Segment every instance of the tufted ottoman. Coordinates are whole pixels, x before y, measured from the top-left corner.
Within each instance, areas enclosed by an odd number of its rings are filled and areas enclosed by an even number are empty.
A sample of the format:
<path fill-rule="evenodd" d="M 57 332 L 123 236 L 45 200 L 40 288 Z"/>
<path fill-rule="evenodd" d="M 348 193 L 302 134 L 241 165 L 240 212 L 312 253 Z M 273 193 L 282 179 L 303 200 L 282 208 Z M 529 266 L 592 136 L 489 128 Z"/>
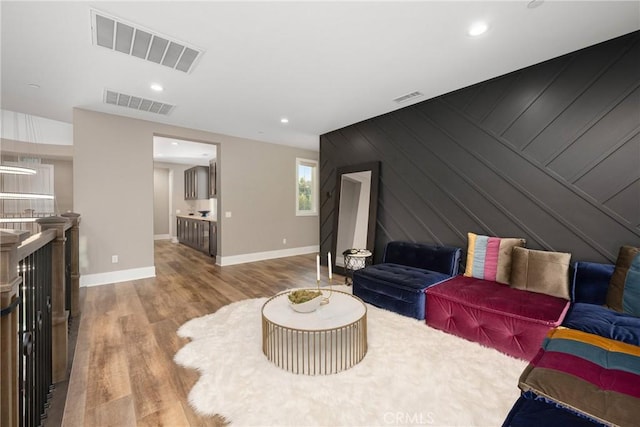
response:
<path fill-rule="evenodd" d="M 569 301 L 553 296 L 516 289 L 496 282 L 459 275 L 426 290 L 426 323 L 430 326 L 461 337 L 496 349 L 509 355 L 530 361 L 539 350 L 542 341 L 549 330 L 561 324 L 570 305 Z"/>
<path fill-rule="evenodd" d="M 640 346 L 640 318 L 612 310 L 603 305 L 575 302 L 571 307 L 562 324 L 565 327 L 585 332 L 637 346 Z"/>
<path fill-rule="evenodd" d="M 353 281 L 353 294 L 370 304 L 407 316 L 421 320 L 425 318 L 425 289 L 450 277 L 457 274 L 461 248 L 438 246 L 416 243 L 395 241 L 387 243 L 383 259 L 383 263 L 370 266 L 354 272 Z"/>

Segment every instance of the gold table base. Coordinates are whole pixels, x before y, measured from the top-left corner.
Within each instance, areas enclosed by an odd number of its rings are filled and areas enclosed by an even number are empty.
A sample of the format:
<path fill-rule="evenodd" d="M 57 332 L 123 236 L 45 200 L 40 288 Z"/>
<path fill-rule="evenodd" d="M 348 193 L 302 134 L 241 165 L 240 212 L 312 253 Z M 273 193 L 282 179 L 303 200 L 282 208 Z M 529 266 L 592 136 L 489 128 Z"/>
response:
<path fill-rule="evenodd" d="M 366 306 L 361 317 L 352 322 L 327 329 L 301 329 L 280 325 L 269 319 L 264 313 L 264 308 L 278 298 L 287 298 L 287 294 L 283 293 L 275 296 L 266 301 L 262 310 L 262 336 L 263 352 L 268 359 L 281 368 L 295 374 L 316 375 L 334 374 L 352 367 L 363 359 L 367 351 L 367 339 Z M 361 302 L 358 298 L 346 293 L 339 292 L 350 297 Z M 312 316 L 314 313 L 300 313 L 299 316 Z M 287 311 L 292 309 L 287 306 L 283 306 Z M 336 302 L 332 298 L 328 305 Z M 336 296 L 339 291 L 333 291 Z"/>

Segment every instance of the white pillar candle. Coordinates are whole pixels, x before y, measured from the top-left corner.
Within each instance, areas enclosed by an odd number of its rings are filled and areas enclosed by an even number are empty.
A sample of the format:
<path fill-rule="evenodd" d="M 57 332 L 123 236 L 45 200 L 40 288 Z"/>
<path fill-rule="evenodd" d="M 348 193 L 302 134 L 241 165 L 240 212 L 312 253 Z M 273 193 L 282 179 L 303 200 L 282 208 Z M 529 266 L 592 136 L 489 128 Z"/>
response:
<path fill-rule="evenodd" d="M 316 258 L 317 264 L 317 280 L 319 283 L 320 279 L 320 256 L 318 253 Z"/>
<path fill-rule="evenodd" d="M 332 279 L 332 263 L 331 252 L 328 252 L 328 275 L 329 279 Z"/>

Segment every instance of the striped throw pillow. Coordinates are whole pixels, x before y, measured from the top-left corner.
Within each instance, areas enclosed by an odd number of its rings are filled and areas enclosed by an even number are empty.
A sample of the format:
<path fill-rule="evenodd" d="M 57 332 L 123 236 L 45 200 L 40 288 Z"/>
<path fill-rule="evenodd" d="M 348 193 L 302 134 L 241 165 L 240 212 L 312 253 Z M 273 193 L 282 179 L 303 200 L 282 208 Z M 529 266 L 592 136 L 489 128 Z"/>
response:
<path fill-rule="evenodd" d="M 464 276 L 493 281 L 505 284 L 509 284 L 511 269 L 512 248 L 515 246 L 524 247 L 526 240 L 521 238 L 506 238 L 492 237 L 468 233 L 468 240 L 467 263 Z"/>

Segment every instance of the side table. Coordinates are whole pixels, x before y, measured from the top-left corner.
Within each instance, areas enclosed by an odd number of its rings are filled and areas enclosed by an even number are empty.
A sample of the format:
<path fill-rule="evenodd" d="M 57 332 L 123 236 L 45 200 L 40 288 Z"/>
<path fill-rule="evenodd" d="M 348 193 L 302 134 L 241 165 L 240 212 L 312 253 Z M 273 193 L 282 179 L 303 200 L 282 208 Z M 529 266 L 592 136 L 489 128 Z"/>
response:
<path fill-rule="evenodd" d="M 283 369 L 296 374 L 313 375 L 333 374 L 351 368 L 363 359 L 367 351 L 367 307 L 359 298 L 345 292 L 332 291 L 328 304 L 320 306 L 316 311 L 308 313 L 298 313 L 291 308 L 288 299 L 288 290 L 268 299 L 262 307 L 262 349 L 267 359 Z"/>
<path fill-rule="evenodd" d="M 343 254 L 344 258 L 345 278 L 345 285 L 351 285 L 353 282 L 353 271 L 361 269 L 372 264 L 372 254 L 369 250 L 363 249 L 358 249 L 357 251 L 351 250 L 352 252 L 347 251 Z"/>

